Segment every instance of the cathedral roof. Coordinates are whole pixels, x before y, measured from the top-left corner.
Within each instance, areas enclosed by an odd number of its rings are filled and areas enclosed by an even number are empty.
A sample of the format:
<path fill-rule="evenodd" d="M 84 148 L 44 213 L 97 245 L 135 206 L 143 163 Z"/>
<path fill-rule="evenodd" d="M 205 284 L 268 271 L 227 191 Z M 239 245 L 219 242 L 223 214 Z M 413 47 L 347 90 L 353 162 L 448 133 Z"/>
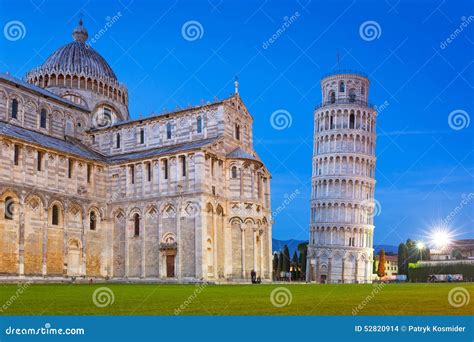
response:
<path fill-rule="evenodd" d="M 108 161 L 112 163 L 119 163 L 131 160 L 143 159 L 147 158 L 156 157 L 163 155 L 201 148 L 205 146 L 210 145 L 220 139 L 220 137 L 214 137 L 181 144 L 159 147 L 141 151 L 127 153 L 113 156 L 108 158 Z"/>
<path fill-rule="evenodd" d="M 102 155 L 89 149 L 81 144 L 79 144 L 65 140 L 53 137 L 4 122 L 0 122 L 0 135 L 3 135 L 29 142 L 35 144 L 40 145 L 44 148 L 48 148 L 68 154 L 70 154 L 90 160 L 101 161 L 101 162 L 105 161 L 105 157 Z"/>
<path fill-rule="evenodd" d="M 42 74 L 63 73 L 70 73 L 76 75 L 81 75 L 97 79 L 103 79 L 117 82 L 117 77 L 112 69 L 105 59 L 87 43 L 88 33 L 83 25 L 81 20 L 78 26 L 74 29 L 72 34 L 74 41 L 61 47 L 51 54 L 42 65 L 34 69 L 30 73 Z"/>
<path fill-rule="evenodd" d="M 256 154 L 251 154 L 240 148 L 237 148 L 235 149 L 226 155 L 226 157 L 231 158 L 240 159 L 244 159 L 253 160 L 261 162 L 260 158 Z"/>
<path fill-rule="evenodd" d="M 162 155 L 192 150 L 210 145 L 220 139 L 219 137 L 204 139 L 181 144 L 153 148 L 142 151 L 132 152 L 108 157 L 94 151 L 76 140 L 63 139 L 57 138 L 4 122 L 0 122 L 0 135 L 2 135 L 28 142 L 34 144 L 39 145 L 44 148 L 51 149 L 68 154 L 74 155 L 86 159 L 115 164 L 132 160 L 157 157 Z"/>
<path fill-rule="evenodd" d="M 74 107 L 83 111 L 90 111 L 86 108 L 73 102 L 63 98 L 52 92 L 45 89 L 19 79 L 12 76 L 10 74 L 0 73 L 0 80 L 2 80 L 15 85 L 19 87 L 30 91 L 43 96 L 46 98 L 50 98 L 61 103 L 70 107 Z"/>

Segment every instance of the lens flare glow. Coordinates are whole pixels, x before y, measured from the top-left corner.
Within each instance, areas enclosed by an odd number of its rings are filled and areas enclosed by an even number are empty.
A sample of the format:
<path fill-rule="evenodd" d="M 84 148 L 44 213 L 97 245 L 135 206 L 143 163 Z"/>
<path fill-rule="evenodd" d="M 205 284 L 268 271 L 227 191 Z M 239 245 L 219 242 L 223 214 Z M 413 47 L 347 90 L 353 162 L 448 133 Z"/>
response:
<path fill-rule="evenodd" d="M 451 244 L 452 240 L 452 236 L 451 232 L 447 229 L 442 227 L 443 228 L 436 228 L 431 232 L 430 239 L 431 242 L 436 248 L 441 249 L 445 248 Z"/>

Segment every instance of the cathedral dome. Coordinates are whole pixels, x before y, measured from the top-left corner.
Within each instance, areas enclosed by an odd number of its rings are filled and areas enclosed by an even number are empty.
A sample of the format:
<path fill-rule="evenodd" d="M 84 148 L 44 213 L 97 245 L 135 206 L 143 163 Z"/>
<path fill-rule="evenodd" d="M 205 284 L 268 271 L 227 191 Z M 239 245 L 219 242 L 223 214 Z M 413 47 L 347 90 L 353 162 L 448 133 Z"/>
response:
<path fill-rule="evenodd" d="M 67 73 L 80 76 L 90 77 L 94 79 L 102 79 L 113 83 L 117 82 L 117 78 L 114 72 L 105 59 L 96 51 L 87 44 L 88 33 L 83 25 L 81 20 L 78 26 L 74 29 L 72 34 L 74 41 L 61 47 L 51 54 L 42 65 L 31 71 L 31 74 L 38 74 Z"/>

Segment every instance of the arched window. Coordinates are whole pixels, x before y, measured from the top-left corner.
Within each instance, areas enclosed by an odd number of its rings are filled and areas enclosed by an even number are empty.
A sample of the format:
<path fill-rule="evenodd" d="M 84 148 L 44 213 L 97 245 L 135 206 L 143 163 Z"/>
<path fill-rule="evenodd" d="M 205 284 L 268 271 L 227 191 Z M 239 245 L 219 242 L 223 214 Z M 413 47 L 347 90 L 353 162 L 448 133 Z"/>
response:
<path fill-rule="evenodd" d="M 235 124 L 235 139 L 240 140 L 240 126 L 237 124 Z"/>
<path fill-rule="evenodd" d="M 134 227 L 134 236 L 138 237 L 140 233 L 140 217 L 138 213 L 137 213 L 133 215 Z"/>
<path fill-rule="evenodd" d="M 140 144 L 144 144 L 145 142 L 145 132 L 143 128 L 141 128 L 140 131 Z"/>
<path fill-rule="evenodd" d="M 199 116 L 197 118 L 197 133 L 201 133 L 202 131 L 202 118 L 203 117 Z"/>
<path fill-rule="evenodd" d="M 354 114 L 350 114 L 350 117 L 349 128 L 354 128 L 355 126 L 355 118 Z"/>
<path fill-rule="evenodd" d="M 12 197 L 7 197 L 5 198 L 4 211 L 4 218 L 8 220 L 13 220 L 14 208 L 14 202 Z"/>
<path fill-rule="evenodd" d="M 59 225 L 59 209 L 58 205 L 53 205 L 52 210 L 52 225 Z"/>
<path fill-rule="evenodd" d="M 16 99 L 12 99 L 11 106 L 11 118 L 16 119 L 18 118 L 18 100 Z"/>
<path fill-rule="evenodd" d="M 356 99 L 356 94 L 355 89 L 350 89 L 349 92 L 349 98 L 350 102 L 354 102 Z"/>
<path fill-rule="evenodd" d="M 116 136 L 116 148 L 120 148 L 121 146 L 121 138 L 120 133 L 117 133 Z"/>
<path fill-rule="evenodd" d="M 231 169 L 231 177 L 235 179 L 236 177 L 237 179 L 237 167 L 235 166 L 234 165 Z"/>
<path fill-rule="evenodd" d="M 339 84 L 339 92 L 345 92 L 345 85 L 343 81 L 342 80 Z"/>
<path fill-rule="evenodd" d="M 172 137 L 172 130 L 171 123 L 167 123 L 166 128 L 167 135 L 167 139 L 171 139 Z"/>
<path fill-rule="evenodd" d="M 46 111 L 45 109 L 41 109 L 40 114 L 40 128 L 46 128 Z"/>
<path fill-rule="evenodd" d="M 330 103 L 335 103 L 336 100 L 335 93 L 336 92 L 332 91 L 329 93 Z"/>
<path fill-rule="evenodd" d="M 91 211 L 90 214 L 90 230 L 96 230 L 96 225 L 97 219 L 96 215 L 94 211 Z"/>

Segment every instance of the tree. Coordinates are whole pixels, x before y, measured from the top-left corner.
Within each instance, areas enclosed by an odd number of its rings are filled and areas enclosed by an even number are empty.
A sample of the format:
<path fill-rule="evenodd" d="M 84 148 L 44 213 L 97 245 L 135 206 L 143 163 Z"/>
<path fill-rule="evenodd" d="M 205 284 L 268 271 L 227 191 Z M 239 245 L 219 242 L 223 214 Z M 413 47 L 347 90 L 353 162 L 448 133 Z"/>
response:
<path fill-rule="evenodd" d="M 384 249 L 381 249 L 379 253 L 379 257 L 378 261 L 379 261 L 378 265 L 377 274 L 379 277 L 383 277 L 385 274 L 385 253 Z"/>
<path fill-rule="evenodd" d="M 287 272 L 291 271 L 290 270 L 290 259 L 288 246 L 285 243 L 284 247 L 282 265 L 282 271 Z"/>
<path fill-rule="evenodd" d="M 278 271 L 278 254 L 276 251 L 273 255 L 273 262 L 272 266 L 273 272 L 275 275 Z"/>
<path fill-rule="evenodd" d="M 408 260 L 408 250 L 406 244 L 402 243 L 401 242 L 398 248 L 398 273 L 400 274 L 407 275 L 408 269 L 407 264 Z"/>
<path fill-rule="evenodd" d="M 293 265 L 292 279 L 298 279 L 299 277 L 299 267 L 298 256 L 296 251 L 295 249 L 292 259 L 292 267 Z"/>
<path fill-rule="evenodd" d="M 458 249 L 454 249 L 451 254 L 452 258 L 456 259 L 457 260 L 462 260 L 463 258 L 461 251 Z"/>
<path fill-rule="evenodd" d="M 307 255 L 307 244 L 305 244 L 304 249 L 303 247 L 300 253 L 300 260 L 301 272 L 301 276 L 304 280 L 306 277 L 306 273 Z"/>
<path fill-rule="evenodd" d="M 277 272 L 277 278 L 279 278 L 281 273 L 283 269 L 283 257 L 281 252 L 279 252 L 277 253 L 278 257 Z"/>

